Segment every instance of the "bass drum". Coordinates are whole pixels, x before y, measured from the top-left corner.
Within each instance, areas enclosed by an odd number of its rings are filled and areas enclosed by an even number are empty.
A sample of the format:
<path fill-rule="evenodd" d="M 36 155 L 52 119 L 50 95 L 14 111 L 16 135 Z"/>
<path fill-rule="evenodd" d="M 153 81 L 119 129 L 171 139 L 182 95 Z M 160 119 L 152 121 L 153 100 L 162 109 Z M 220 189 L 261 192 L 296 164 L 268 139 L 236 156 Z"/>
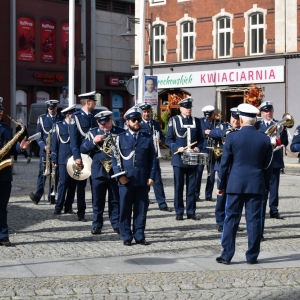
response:
<path fill-rule="evenodd" d="M 91 169 L 92 161 L 91 157 L 86 154 L 81 154 L 82 162 L 84 166 L 83 170 L 80 171 L 78 170 L 75 162 L 73 156 L 70 157 L 67 162 L 67 171 L 70 177 L 76 180 L 81 181 L 86 179 L 90 177 L 91 175 Z"/>

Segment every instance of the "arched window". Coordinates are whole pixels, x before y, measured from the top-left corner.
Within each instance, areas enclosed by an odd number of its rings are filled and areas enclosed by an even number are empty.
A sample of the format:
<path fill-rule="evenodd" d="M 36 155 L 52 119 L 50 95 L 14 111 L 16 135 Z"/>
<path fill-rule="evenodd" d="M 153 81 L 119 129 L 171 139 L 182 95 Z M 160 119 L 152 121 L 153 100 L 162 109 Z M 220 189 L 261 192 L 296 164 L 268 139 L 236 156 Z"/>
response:
<path fill-rule="evenodd" d="M 27 126 L 27 94 L 25 91 L 21 90 L 17 90 L 16 93 L 16 119 L 19 120 L 21 119 L 24 125 Z"/>
<path fill-rule="evenodd" d="M 194 58 L 194 35 L 195 37 L 194 28 L 194 23 L 192 22 L 185 22 L 181 24 L 181 55 L 182 61 L 191 60 L 195 59 Z"/>
<path fill-rule="evenodd" d="M 153 28 L 154 35 L 153 33 L 154 44 L 153 42 L 154 50 L 154 62 L 164 62 L 165 60 L 165 39 L 166 41 L 165 32 L 165 27 L 162 25 L 158 25 Z"/>
<path fill-rule="evenodd" d="M 253 54 L 263 54 L 264 52 L 264 32 L 265 26 L 264 21 L 264 17 L 263 13 L 256 13 L 249 16 L 249 49 L 250 55 Z"/>
<path fill-rule="evenodd" d="M 217 27 L 218 37 L 217 41 L 218 57 L 230 57 L 231 53 L 231 26 L 231 22 L 230 18 L 226 17 L 224 17 L 217 20 Z"/>

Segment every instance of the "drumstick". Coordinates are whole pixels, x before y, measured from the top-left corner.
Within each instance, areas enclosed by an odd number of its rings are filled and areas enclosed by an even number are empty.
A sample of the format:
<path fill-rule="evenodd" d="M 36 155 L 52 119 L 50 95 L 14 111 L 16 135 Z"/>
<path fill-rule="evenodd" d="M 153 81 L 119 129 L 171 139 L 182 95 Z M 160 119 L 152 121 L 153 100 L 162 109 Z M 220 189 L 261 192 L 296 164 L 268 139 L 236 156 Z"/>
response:
<path fill-rule="evenodd" d="M 185 150 L 190 147 L 197 143 L 197 141 L 194 142 L 184 147 L 184 151 Z M 180 152 L 178 151 L 177 151 L 173 154 L 177 154 Z"/>

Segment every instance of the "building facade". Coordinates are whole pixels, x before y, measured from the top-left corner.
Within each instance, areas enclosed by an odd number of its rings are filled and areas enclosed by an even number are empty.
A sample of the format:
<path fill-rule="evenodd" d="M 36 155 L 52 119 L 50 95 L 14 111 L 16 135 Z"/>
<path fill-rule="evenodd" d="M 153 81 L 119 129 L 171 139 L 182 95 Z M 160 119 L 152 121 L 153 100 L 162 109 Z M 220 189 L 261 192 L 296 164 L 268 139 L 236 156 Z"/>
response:
<path fill-rule="evenodd" d="M 160 113 L 167 107 L 174 107 L 171 113 L 176 113 L 176 103 L 183 97 L 190 95 L 194 100 L 193 115 L 202 117 L 201 109 L 207 105 L 215 105 L 224 120 L 228 121 L 230 108 L 249 100 L 249 90 L 254 83 L 264 96 L 260 101 L 272 100 L 275 108 L 275 118 L 280 120 L 285 112 L 291 113 L 295 119 L 296 124 L 300 124 L 300 109 L 298 97 L 300 90 L 300 86 L 296 83 L 300 67 L 300 55 L 299 51 L 300 41 L 300 24 L 299 19 L 300 1 L 295 0 L 225 1 L 214 0 L 206 1 L 174 0 L 150 0 L 146 4 L 146 19 L 152 15 L 153 20 L 152 25 L 153 39 L 152 49 L 153 59 L 153 74 L 158 76 L 158 82 Z M 140 42 L 145 42 L 146 47 L 145 58 L 145 73 L 149 74 L 149 61 L 151 49 L 148 45 L 147 36 L 140 37 L 140 27 L 136 25 L 136 49 Z M 136 51 L 135 56 L 135 69 L 137 69 L 140 58 Z M 139 17 L 139 0 L 136 3 L 136 17 Z"/>
<path fill-rule="evenodd" d="M 0 64 L 0 96 L 4 98 L 6 113 L 16 119 L 22 119 L 26 126 L 31 104 L 57 98 L 62 104 L 68 104 L 68 69 L 69 25 L 69 0 L 2 0 L 0 13 L 2 24 L 0 30 L 4 47 L 1 47 Z M 125 1 L 103 0 L 75 0 L 75 55 L 74 90 L 75 102 L 78 103 L 77 95 L 83 93 L 95 90 L 99 95 L 99 103 L 113 110 L 116 118 L 120 123 L 123 110 L 131 106 L 131 100 L 128 94 L 125 83 L 133 75 L 133 71 L 130 67 L 134 59 L 133 52 L 134 44 L 126 42 L 119 36 L 126 21 L 126 16 L 134 13 L 134 0 Z"/>

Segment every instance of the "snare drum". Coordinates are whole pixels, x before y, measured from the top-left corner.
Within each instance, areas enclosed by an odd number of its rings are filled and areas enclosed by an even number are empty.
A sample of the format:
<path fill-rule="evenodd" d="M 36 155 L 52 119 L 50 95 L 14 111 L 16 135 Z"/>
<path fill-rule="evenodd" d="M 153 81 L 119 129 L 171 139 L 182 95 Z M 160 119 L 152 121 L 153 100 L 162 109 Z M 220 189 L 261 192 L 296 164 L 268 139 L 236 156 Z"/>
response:
<path fill-rule="evenodd" d="M 200 153 L 192 152 L 183 152 L 182 156 L 181 157 L 182 160 L 184 164 L 191 165 L 196 165 L 200 164 L 198 162 L 198 160 L 199 162 L 198 157 Z"/>
<path fill-rule="evenodd" d="M 198 159 L 198 164 L 201 165 L 208 165 L 209 163 L 209 154 L 207 153 L 197 153 L 199 154 Z"/>

